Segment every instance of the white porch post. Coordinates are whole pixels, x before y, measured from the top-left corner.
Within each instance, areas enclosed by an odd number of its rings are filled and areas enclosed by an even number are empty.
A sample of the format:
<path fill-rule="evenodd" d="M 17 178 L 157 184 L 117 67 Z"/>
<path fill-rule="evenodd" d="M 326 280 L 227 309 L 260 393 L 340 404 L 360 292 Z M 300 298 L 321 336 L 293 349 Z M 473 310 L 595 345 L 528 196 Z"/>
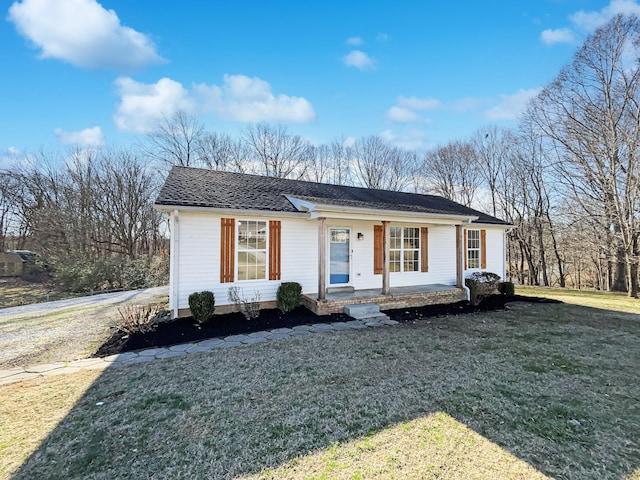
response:
<path fill-rule="evenodd" d="M 382 294 L 387 296 L 390 292 L 390 255 L 389 251 L 390 245 L 390 234 L 389 221 L 382 221 L 383 227 L 383 277 Z"/>
<path fill-rule="evenodd" d="M 326 232 L 326 221 L 325 217 L 319 217 L 318 220 L 318 301 L 325 301 L 326 287 L 326 247 L 327 243 Z"/>

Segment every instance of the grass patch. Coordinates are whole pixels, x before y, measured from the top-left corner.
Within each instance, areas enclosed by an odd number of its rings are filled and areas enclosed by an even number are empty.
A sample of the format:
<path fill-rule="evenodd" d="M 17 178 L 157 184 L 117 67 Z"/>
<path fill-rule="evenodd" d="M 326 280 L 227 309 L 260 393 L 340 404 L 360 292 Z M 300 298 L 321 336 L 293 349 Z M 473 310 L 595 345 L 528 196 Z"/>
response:
<path fill-rule="evenodd" d="M 70 298 L 77 295 L 61 292 L 47 284 L 28 282 L 19 278 L 5 278 L 0 280 L 0 308 L 18 306 Z"/>
<path fill-rule="evenodd" d="M 640 299 L 628 297 L 625 293 L 617 292 L 611 292 L 592 290 L 579 290 L 575 289 L 533 286 L 527 286 L 517 285 L 516 290 L 517 295 L 543 297 L 561 301 L 566 303 L 610 310 L 640 314 Z"/>
<path fill-rule="evenodd" d="M 385 328 L 317 334 L 280 342 L 271 342 L 107 370 L 97 379 L 84 372 L 1 387 L 0 470 L 2 478 L 239 478 L 496 478 L 635 479 L 640 475 L 640 409 L 636 400 L 640 397 L 640 323 L 635 315 L 560 304 L 528 304 L 516 310 L 434 319 Z M 33 406 L 23 412 L 22 403 Z"/>

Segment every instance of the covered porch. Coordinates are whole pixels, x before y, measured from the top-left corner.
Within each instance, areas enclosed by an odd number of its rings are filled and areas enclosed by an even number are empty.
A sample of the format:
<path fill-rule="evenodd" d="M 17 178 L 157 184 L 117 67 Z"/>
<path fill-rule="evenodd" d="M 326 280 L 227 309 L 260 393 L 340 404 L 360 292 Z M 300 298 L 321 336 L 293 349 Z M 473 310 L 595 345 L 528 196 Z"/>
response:
<path fill-rule="evenodd" d="M 326 315 L 332 313 L 342 313 L 344 306 L 368 303 L 374 303 L 379 305 L 381 310 L 415 307 L 429 305 L 453 303 L 467 299 L 466 292 L 463 288 L 455 286 L 438 284 L 416 285 L 400 287 L 391 287 L 388 294 L 383 294 L 381 289 L 368 289 L 360 290 L 346 289 L 334 291 L 330 290 L 324 295 L 325 299 L 319 299 L 318 293 L 303 295 L 301 304 L 318 315 Z"/>

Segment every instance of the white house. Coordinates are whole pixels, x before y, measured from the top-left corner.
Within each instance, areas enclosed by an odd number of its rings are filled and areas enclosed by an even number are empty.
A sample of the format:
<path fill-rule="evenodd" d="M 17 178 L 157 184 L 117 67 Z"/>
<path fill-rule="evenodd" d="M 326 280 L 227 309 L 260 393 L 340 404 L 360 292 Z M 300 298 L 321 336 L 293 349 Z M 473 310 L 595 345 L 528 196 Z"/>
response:
<path fill-rule="evenodd" d="M 276 291 L 281 282 L 299 282 L 302 286 L 305 306 L 320 314 L 340 311 L 347 304 L 373 302 L 387 308 L 452 302 L 468 298 L 463 279 L 468 273 L 483 270 L 494 272 L 505 278 L 505 230 L 510 226 L 501 220 L 437 196 L 334 185 L 184 167 L 173 167 L 155 203 L 156 208 L 169 216 L 171 229 L 170 304 L 174 316 L 189 316 L 188 297 L 194 291 L 211 290 L 216 296 L 216 313 L 229 312 L 234 306 L 228 298 L 229 287 L 238 287 L 243 297 L 252 298 L 258 293 L 263 307 L 275 307 Z"/>

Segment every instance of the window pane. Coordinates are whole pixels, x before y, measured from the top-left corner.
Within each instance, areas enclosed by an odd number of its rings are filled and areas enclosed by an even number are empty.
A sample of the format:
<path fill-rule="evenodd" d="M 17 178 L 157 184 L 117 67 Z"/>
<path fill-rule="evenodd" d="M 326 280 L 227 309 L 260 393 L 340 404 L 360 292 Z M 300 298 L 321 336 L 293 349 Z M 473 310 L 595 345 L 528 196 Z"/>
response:
<path fill-rule="evenodd" d="M 404 229 L 404 248 L 416 249 L 419 248 L 419 228 L 408 227 Z"/>
<path fill-rule="evenodd" d="M 409 272 L 418 271 L 418 260 L 419 256 L 418 251 L 413 250 L 411 251 L 404 251 L 404 271 Z"/>
<path fill-rule="evenodd" d="M 468 255 L 468 268 L 479 268 L 479 251 L 477 250 L 469 250 Z"/>
<path fill-rule="evenodd" d="M 400 256 L 401 252 L 399 251 L 391 251 L 390 254 L 390 272 L 399 272 L 401 271 L 400 264 Z"/>
<path fill-rule="evenodd" d="M 401 234 L 402 232 L 401 228 L 397 227 L 390 227 L 390 248 L 393 249 L 400 249 L 401 247 Z"/>

